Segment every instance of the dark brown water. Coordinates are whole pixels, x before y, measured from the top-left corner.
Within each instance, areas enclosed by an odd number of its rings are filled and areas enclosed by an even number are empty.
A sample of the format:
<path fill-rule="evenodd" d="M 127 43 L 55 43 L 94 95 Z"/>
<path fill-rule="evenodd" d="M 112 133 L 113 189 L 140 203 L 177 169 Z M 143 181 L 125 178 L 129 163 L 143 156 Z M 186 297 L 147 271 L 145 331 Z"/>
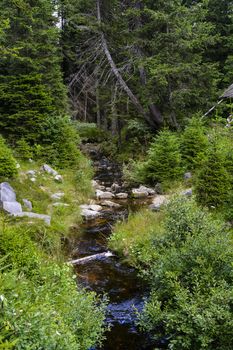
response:
<path fill-rule="evenodd" d="M 114 256 L 114 257 L 95 260 L 75 267 L 78 278 L 79 284 L 88 289 L 96 292 L 100 295 L 107 295 L 109 299 L 106 322 L 111 326 L 111 330 L 106 333 L 106 340 L 100 350 L 149 350 L 154 348 L 148 335 L 140 332 L 136 325 L 137 317 L 137 313 L 142 310 L 146 294 L 146 287 L 142 280 L 140 280 L 135 270 L 122 262 L 119 258 Z M 76 243 L 72 255 L 73 258 L 79 258 L 107 251 L 107 240 L 111 233 L 113 225 L 116 221 L 126 219 L 129 211 L 137 211 L 142 205 L 149 204 L 144 201 L 130 200 L 125 201 L 117 201 L 123 206 L 118 210 L 107 210 L 102 213 L 102 217 L 97 220 L 91 221 L 83 225 L 83 233 L 81 238 Z M 120 182 L 121 170 L 117 167 L 105 160 L 95 161 L 98 166 L 96 173 L 96 178 L 101 181 L 104 185 L 109 186 L 115 181 Z"/>

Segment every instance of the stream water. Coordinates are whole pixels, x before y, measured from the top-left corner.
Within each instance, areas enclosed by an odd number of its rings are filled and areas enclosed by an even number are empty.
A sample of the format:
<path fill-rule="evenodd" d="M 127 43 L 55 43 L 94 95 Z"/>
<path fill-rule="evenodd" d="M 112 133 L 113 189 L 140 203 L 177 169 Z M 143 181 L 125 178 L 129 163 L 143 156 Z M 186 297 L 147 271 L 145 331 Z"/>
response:
<path fill-rule="evenodd" d="M 149 350 L 154 348 L 148 335 L 141 333 L 136 325 L 136 310 L 140 311 L 143 307 L 144 299 L 146 295 L 146 287 L 142 280 L 139 279 L 135 270 L 122 262 L 120 258 L 113 257 L 96 260 L 76 266 L 76 271 L 79 283 L 89 290 L 93 290 L 100 295 L 107 294 L 109 301 L 106 322 L 111 327 L 110 331 L 106 332 L 106 339 L 100 350 Z M 129 212 L 138 210 L 142 206 L 148 204 L 148 201 L 136 200 L 117 200 L 117 202 L 122 205 L 120 209 L 107 209 L 101 212 L 101 217 L 95 220 L 89 221 L 83 224 L 83 235 L 76 241 L 72 254 L 72 258 L 79 258 L 107 251 L 107 240 L 112 231 L 112 227 L 115 222 L 127 218 Z M 92 154 L 92 158 L 96 167 L 96 174 L 95 178 L 104 186 L 109 187 L 114 181 L 121 185 L 121 170 L 117 165 L 112 163 L 107 158 L 99 158 L 97 154 Z"/>

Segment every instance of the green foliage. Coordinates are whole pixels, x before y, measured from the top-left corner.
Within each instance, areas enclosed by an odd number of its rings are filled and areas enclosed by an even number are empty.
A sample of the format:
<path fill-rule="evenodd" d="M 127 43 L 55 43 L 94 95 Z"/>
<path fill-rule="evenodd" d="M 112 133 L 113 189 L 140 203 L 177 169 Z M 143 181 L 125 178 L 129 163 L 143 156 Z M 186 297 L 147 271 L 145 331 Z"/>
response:
<path fill-rule="evenodd" d="M 181 151 L 183 160 L 186 167 L 190 170 L 195 170 L 201 163 L 204 157 L 208 146 L 208 142 L 207 131 L 203 124 L 202 120 L 198 118 L 194 117 L 189 122 L 184 131 L 181 135 Z"/>
<path fill-rule="evenodd" d="M 74 125 L 77 130 L 78 133 L 83 142 L 100 142 L 107 138 L 107 132 L 97 127 L 98 126 L 94 123 L 75 122 Z"/>
<path fill-rule="evenodd" d="M 16 350 L 35 349 L 76 349 L 85 350 L 98 343 L 102 338 L 105 304 L 97 300 L 94 293 L 88 293 L 78 288 L 70 266 L 57 263 L 53 258 L 46 255 L 38 232 L 42 225 L 10 225 L 5 222 L 0 231 L 0 255 L 4 260 L 0 260 L 0 281 L 0 295 L 1 299 L 0 312 L 0 348 L 6 349 L 11 346 Z"/>
<path fill-rule="evenodd" d="M 14 177 L 17 173 L 16 162 L 11 151 L 7 146 L 3 138 L 0 135 L 0 177 L 9 178 Z"/>
<path fill-rule="evenodd" d="M 207 213 L 198 208 L 194 202 L 188 202 L 184 199 L 179 199 L 170 203 L 164 228 L 164 238 L 154 241 L 154 246 L 158 253 L 157 257 L 152 264 L 147 276 L 151 284 L 152 292 L 150 297 L 146 304 L 140 323 L 148 330 L 152 331 L 157 339 L 166 334 L 169 338 L 169 349 L 229 349 L 231 344 L 233 319 L 231 307 L 232 299 L 232 264 L 233 252 L 231 239 L 224 226 L 217 222 Z"/>
<path fill-rule="evenodd" d="M 211 207 L 221 207 L 227 200 L 231 191 L 232 193 L 232 174 L 229 173 L 228 168 L 232 167 L 232 159 L 228 158 L 227 162 L 227 154 L 229 154 L 229 141 L 226 136 L 221 136 L 221 134 L 213 135 L 213 139 L 210 141 L 207 154 L 202 166 L 197 174 L 195 184 L 195 190 L 197 197 L 198 202 L 203 205 Z"/>
<path fill-rule="evenodd" d="M 12 143 L 24 137 L 26 141 L 33 143 L 38 142 L 41 138 L 42 131 L 41 126 L 50 114 L 55 110 L 52 104 L 52 99 L 44 84 L 43 83 L 41 75 L 31 75 L 6 76 L 0 75 L 0 124 L 2 132 Z"/>
<path fill-rule="evenodd" d="M 177 134 L 173 133 L 168 130 L 162 130 L 156 137 L 154 141 L 151 145 L 149 149 L 146 161 L 143 163 L 139 163 L 136 167 L 136 175 L 140 180 L 138 181 L 143 181 L 147 183 L 154 184 L 161 182 L 166 184 L 170 181 L 173 181 L 179 179 L 183 171 L 181 161 L 181 157 L 179 141 Z"/>
<path fill-rule="evenodd" d="M 50 163 L 56 166 L 61 168 L 72 167 L 78 167 L 82 157 L 81 153 L 78 149 L 78 145 L 80 141 L 79 137 L 69 119 L 64 117 L 48 117 L 41 126 L 42 132 L 41 146 L 39 148 L 37 147 L 36 152 L 38 156 L 45 159 Z"/>
<path fill-rule="evenodd" d="M 18 158 L 25 161 L 31 159 L 33 155 L 32 149 L 28 142 L 23 138 L 16 142 L 15 152 L 17 157 Z"/>

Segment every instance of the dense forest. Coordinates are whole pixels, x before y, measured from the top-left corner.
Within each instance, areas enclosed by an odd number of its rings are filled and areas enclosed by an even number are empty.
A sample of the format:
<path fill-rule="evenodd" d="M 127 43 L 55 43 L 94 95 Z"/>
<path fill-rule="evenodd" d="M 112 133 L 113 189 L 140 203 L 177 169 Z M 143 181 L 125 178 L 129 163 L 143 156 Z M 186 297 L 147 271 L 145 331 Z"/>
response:
<path fill-rule="evenodd" d="M 82 221 L 88 218 L 83 214 L 82 204 L 114 206 L 99 199 L 145 198 L 153 203 L 115 224 L 112 235 L 108 239 L 108 248 L 134 268 L 149 290 L 142 311 L 137 311 L 137 327 L 151 339 L 154 349 L 231 350 L 233 335 L 233 137 L 233 103 L 233 2 L 224 0 L 36 0 L 0 0 L 0 289 L 0 349 L 31 350 L 80 350 L 99 349 L 110 327 L 106 322 L 108 298 L 80 286 L 69 259 L 69 244 L 81 234 Z M 83 151 L 87 145 L 98 149 L 98 154 L 115 161 L 122 170 L 120 194 L 94 181 L 93 163 Z"/>

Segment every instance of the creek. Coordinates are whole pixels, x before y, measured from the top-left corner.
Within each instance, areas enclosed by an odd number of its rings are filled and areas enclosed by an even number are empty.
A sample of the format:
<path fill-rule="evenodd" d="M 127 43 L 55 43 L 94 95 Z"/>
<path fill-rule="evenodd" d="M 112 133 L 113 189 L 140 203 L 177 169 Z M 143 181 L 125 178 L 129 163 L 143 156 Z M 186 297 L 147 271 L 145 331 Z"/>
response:
<path fill-rule="evenodd" d="M 88 290 L 94 291 L 99 295 L 107 295 L 109 301 L 107 311 L 106 323 L 111 329 L 104 334 L 106 338 L 101 349 L 97 348 L 90 350 L 149 350 L 154 348 L 148 335 L 140 332 L 136 325 L 137 315 L 137 309 L 139 312 L 143 309 L 144 299 L 147 294 L 147 288 L 144 282 L 137 276 L 137 272 L 118 258 L 116 255 L 112 257 L 102 258 L 75 266 L 78 282 L 80 284 Z M 101 216 L 97 219 L 88 221 L 83 224 L 83 231 L 81 235 L 74 244 L 72 254 L 72 258 L 76 259 L 108 251 L 107 241 L 112 232 L 113 225 L 116 221 L 126 219 L 129 213 L 137 211 L 141 207 L 149 204 L 148 200 L 138 200 L 128 199 L 114 201 L 122 205 L 119 209 L 108 209 L 101 211 Z M 109 187 L 114 183 L 122 184 L 122 176 L 120 167 L 99 154 L 98 152 L 89 152 L 93 160 L 96 169 L 95 178 L 104 186 Z"/>

